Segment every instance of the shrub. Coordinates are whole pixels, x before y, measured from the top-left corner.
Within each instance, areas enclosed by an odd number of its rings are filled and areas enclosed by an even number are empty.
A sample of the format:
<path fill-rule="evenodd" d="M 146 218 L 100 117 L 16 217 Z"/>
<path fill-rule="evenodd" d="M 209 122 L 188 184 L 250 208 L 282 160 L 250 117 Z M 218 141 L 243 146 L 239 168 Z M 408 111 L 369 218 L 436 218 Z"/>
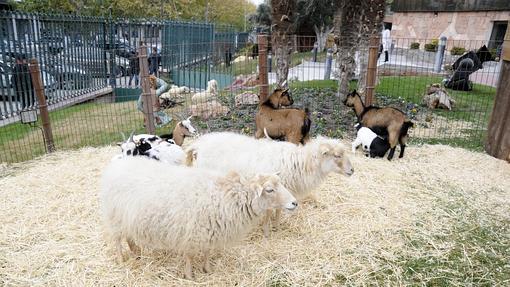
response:
<path fill-rule="evenodd" d="M 435 39 L 430 42 L 432 43 L 425 44 L 424 47 L 425 51 L 432 52 L 436 52 L 438 46 L 439 40 Z"/>
<path fill-rule="evenodd" d="M 451 55 L 461 55 L 465 53 L 466 51 L 466 49 L 462 47 L 456 47 L 454 46 L 450 51 Z"/>
<path fill-rule="evenodd" d="M 420 45 L 421 44 L 417 42 L 413 42 L 412 44 L 411 42 L 410 49 L 419 49 Z"/>

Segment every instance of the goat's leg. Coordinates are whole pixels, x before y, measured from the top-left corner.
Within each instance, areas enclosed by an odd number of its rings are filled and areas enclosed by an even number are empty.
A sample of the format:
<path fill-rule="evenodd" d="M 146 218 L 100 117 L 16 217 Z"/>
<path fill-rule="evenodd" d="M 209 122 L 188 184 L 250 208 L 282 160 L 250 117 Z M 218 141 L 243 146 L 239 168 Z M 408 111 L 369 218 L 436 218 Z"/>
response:
<path fill-rule="evenodd" d="M 399 158 L 402 158 L 404 155 L 404 151 L 406 146 L 407 136 L 407 135 L 405 136 L 400 138 L 399 143 L 400 141 L 400 151 Z"/>
<path fill-rule="evenodd" d="M 202 269 L 205 273 L 210 273 L 211 271 L 210 263 L 209 258 L 210 251 L 205 251 L 204 254 L 204 259 Z"/>
<path fill-rule="evenodd" d="M 191 260 L 191 256 L 184 254 L 185 264 L 184 273 L 185 279 L 192 280 L 193 278 L 192 269 Z"/>
<path fill-rule="evenodd" d="M 260 138 L 264 137 L 263 129 L 259 129 L 258 126 L 255 134 L 255 138 L 259 139 Z"/>
<path fill-rule="evenodd" d="M 395 152 L 396 146 L 398 142 L 398 132 L 390 131 L 390 129 L 388 129 L 389 131 L 389 137 L 390 149 L 391 147 L 390 152 L 387 158 L 389 160 L 391 160 L 393 157 Z"/>
<path fill-rule="evenodd" d="M 135 243 L 131 238 L 127 238 L 127 242 L 130 250 L 131 250 L 132 254 L 136 256 L 137 257 L 141 256 L 141 248 L 137 245 Z"/>

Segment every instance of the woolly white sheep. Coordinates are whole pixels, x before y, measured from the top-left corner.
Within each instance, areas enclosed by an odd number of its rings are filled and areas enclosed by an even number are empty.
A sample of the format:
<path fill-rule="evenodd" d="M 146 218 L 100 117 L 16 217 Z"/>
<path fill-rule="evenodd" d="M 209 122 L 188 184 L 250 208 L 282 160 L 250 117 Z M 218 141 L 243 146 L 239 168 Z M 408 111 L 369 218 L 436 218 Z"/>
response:
<path fill-rule="evenodd" d="M 344 153 L 344 147 L 338 140 L 321 137 L 313 139 L 305 145 L 296 145 L 288 142 L 274 141 L 265 138 L 257 139 L 243 135 L 229 132 L 209 133 L 195 140 L 186 150 L 186 164 L 198 167 L 223 170 L 235 170 L 243 174 L 252 174 L 258 172 L 280 172 L 280 177 L 284 186 L 289 189 L 298 200 L 305 198 L 324 180 L 329 173 L 334 172 L 350 176 L 354 171 L 348 158 Z M 269 225 L 265 223 L 264 232 L 267 237 Z M 278 224 L 278 210 L 276 224 Z"/>
<path fill-rule="evenodd" d="M 208 258 L 211 250 L 227 247 L 239 240 L 257 224 L 267 210 L 278 208 L 295 209 L 298 205 L 292 194 L 281 184 L 278 176 L 269 174 L 260 174 L 245 177 L 233 172 L 227 174 L 213 171 L 182 166 L 170 166 L 142 157 L 133 157 L 118 161 L 112 161 L 103 173 L 100 196 L 100 206 L 107 231 L 115 244 L 117 254 L 120 260 L 126 260 L 122 248 L 122 241 L 126 240 L 132 253 L 139 255 L 142 248 L 169 250 L 185 255 L 185 278 L 192 278 L 191 258 L 202 253 L 205 257 L 203 267 L 204 271 L 209 272 L 210 268 Z M 160 170 L 165 170 L 165 176 L 161 176 Z"/>
<path fill-rule="evenodd" d="M 209 81 L 208 82 L 206 91 L 195 93 L 192 97 L 192 101 L 195 103 L 203 103 L 216 96 L 217 96 L 218 84 L 216 80 L 213 79 Z"/>
<path fill-rule="evenodd" d="M 387 139 L 382 138 L 384 137 L 379 136 L 369 128 L 365 127 L 358 123 L 354 126 L 358 129 L 357 136 L 355 140 L 352 144 L 352 152 L 355 153 L 356 148 L 360 145 L 362 145 L 362 148 L 367 155 L 370 155 L 370 157 L 383 157 L 390 148 L 390 145 Z"/>

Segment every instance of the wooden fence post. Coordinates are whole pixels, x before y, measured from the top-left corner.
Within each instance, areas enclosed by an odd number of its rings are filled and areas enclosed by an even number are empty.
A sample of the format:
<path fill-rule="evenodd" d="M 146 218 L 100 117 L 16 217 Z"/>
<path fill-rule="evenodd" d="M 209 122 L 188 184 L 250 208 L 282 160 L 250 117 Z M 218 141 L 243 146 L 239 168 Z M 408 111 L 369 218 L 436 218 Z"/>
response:
<path fill-rule="evenodd" d="M 37 59 L 31 59 L 29 63 L 29 68 L 31 76 L 33 86 L 35 90 L 42 122 L 44 139 L 47 151 L 50 153 L 55 151 L 54 141 L 52 131 L 51 125 L 46 98 L 44 92 L 44 86 L 42 81 L 41 76 L 39 65 Z"/>
<path fill-rule="evenodd" d="M 142 99 L 143 107 L 144 121 L 146 128 L 147 134 L 155 134 L 154 113 L 153 104 L 153 100 L 150 81 L 149 76 L 149 71 L 147 55 L 147 49 L 145 45 L 139 46 L 139 58 L 140 72 L 142 91 Z"/>
<path fill-rule="evenodd" d="M 268 63 L 267 56 L 267 35 L 258 35 L 258 41 L 257 39 L 258 47 L 258 55 L 259 59 L 258 63 L 259 67 L 259 78 L 260 94 L 259 99 L 261 103 L 267 98 L 269 93 L 268 90 L 268 76 L 267 67 Z"/>
<path fill-rule="evenodd" d="M 380 42 L 380 38 L 377 36 L 371 36 L 369 42 L 369 51 L 367 71 L 366 80 L 366 85 L 365 92 L 366 90 L 365 99 L 365 105 L 368 106 L 372 105 L 373 101 L 375 85 L 376 85 L 377 67 L 377 58 Z"/>
<path fill-rule="evenodd" d="M 489 123 L 488 128 L 487 142 L 485 148 L 488 154 L 498 158 L 506 160 L 510 163 L 510 81 L 507 80 L 510 78 L 510 29 L 507 29 L 502 51 L 501 56 L 501 66 L 494 104 Z"/>

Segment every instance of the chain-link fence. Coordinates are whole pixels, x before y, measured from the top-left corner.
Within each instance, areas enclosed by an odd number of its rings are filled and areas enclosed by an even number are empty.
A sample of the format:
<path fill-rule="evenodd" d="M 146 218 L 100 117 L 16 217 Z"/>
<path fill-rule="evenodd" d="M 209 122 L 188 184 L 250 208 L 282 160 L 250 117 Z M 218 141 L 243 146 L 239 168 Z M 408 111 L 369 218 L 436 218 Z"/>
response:
<path fill-rule="evenodd" d="M 249 42 L 247 34 L 238 34 L 230 27 L 210 24 L 166 21 L 118 20 L 69 16 L 5 13 L 0 15 L 2 26 L 2 84 L 0 135 L 0 161 L 5 162 L 23 161 L 45 153 L 41 119 L 31 120 L 29 113 L 20 118 L 21 110 L 39 110 L 38 101 L 32 96 L 26 59 L 38 59 L 49 111 L 54 145 L 57 150 L 111 144 L 121 140 L 120 133 L 145 132 L 148 124 L 139 100 L 144 83 L 152 74 L 159 79 L 153 92 L 158 94 L 158 102 L 151 102 L 157 134 L 170 133 L 178 120 L 191 116 L 193 124 L 201 133 L 224 130 L 233 130 L 253 135 L 255 130 L 254 117 L 262 84 L 259 72 L 260 63 L 267 63 L 270 92 L 276 82 L 276 64 L 269 50 L 266 58 L 260 59 L 257 45 Z M 498 76 L 498 49 L 490 51 L 490 60 L 486 54 L 465 54 L 473 48 L 476 52 L 486 41 L 447 41 L 443 48 L 440 41 L 417 41 L 413 39 L 394 39 L 389 46 L 383 47 L 377 61 L 377 83 L 373 102 L 380 106 L 393 106 L 407 113 L 416 123 L 410 138 L 415 142 L 438 142 L 479 148 L 483 144 L 489 115 L 492 108 Z M 315 37 L 296 37 L 293 41 L 288 81 L 296 107 L 311 109 L 312 133 L 341 138 L 353 136 L 356 118 L 352 110 L 344 106 L 338 95 L 338 57 L 333 41 L 328 41 L 324 51 L 317 50 Z M 368 46 L 357 49 L 355 60 L 357 64 L 350 88 L 364 88 L 356 81 L 365 79 Z M 459 91 L 466 76 L 472 81 L 467 83 L 468 91 Z M 50 70 L 46 63 L 54 63 L 58 68 Z M 146 64 L 147 72 L 141 69 Z M 451 100 L 449 109 L 446 100 Z"/>

